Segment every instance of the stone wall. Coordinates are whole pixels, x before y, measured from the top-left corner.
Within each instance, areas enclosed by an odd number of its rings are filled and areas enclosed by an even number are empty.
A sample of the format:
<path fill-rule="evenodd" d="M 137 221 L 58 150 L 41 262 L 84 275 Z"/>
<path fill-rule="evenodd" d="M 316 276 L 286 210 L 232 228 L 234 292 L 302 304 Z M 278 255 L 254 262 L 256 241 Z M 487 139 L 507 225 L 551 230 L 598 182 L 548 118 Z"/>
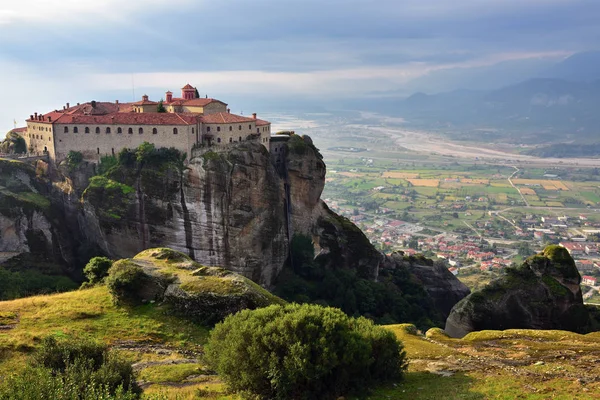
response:
<path fill-rule="evenodd" d="M 116 154 L 123 148 L 135 148 L 144 142 L 151 142 L 157 147 L 173 147 L 190 155 L 192 147 L 196 142 L 198 135 L 198 125 L 74 125 L 57 124 L 55 129 L 56 147 L 56 155 L 55 160 L 59 162 L 66 157 L 70 150 L 83 152 L 85 160 L 98 160 L 100 156 Z M 85 133 L 86 126 L 90 129 L 90 133 Z M 73 133 L 76 126 L 79 133 Z M 96 128 L 100 128 L 100 133 L 96 133 Z M 106 133 L 106 128 L 110 128 L 110 133 Z M 143 133 L 139 133 L 139 128 L 143 128 Z M 122 129 L 122 133 L 118 133 L 118 128 Z M 158 133 L 152 132 L 155 127 Z M 68 126 L 68 132 L 63 131 Z M 131 127 L 133 133 L 128 133 Z M 174 129 L 177 129 L 177 134 L 174 134 Z"/>

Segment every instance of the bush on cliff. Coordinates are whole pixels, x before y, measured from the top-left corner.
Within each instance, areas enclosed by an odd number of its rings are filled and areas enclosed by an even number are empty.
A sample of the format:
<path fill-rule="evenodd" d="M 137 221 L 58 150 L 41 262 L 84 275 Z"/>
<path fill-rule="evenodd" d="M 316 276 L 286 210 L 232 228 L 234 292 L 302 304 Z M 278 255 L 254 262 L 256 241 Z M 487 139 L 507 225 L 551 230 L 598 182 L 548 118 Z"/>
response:
<path fill-rule="evenodd" d="M 369 320 L 362 318 L 351 318 L 338 309 L 309 305 L 292 304 L 283 306 L 276 305 L 251 311 L 245 310 L 226 318 L 223 322 L 216 325 L 205 348 L 206 361 L 214 368 L 231 389 L 246 395 L 262 399 L 333 399 L 350 391 L 362 391 L 377 383 L 401 379 L 407 366 L 406 356 L 402 345 L 391 332 L 376 326 Z"/>

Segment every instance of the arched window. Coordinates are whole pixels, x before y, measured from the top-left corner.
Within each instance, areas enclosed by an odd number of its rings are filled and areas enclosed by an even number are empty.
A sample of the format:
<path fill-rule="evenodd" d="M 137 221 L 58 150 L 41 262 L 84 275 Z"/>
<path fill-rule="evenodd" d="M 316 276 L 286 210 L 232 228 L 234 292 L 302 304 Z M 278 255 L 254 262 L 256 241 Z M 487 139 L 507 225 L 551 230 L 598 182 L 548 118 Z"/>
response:
<path fill-rule="evenodd" d="M 231 143 L 233 141 L 231 137 L 230 136 L 229 141 Z"/>
<path fill-rule="evenodd" d="M 69 131 L 68 127 L 66 125 L 64 128 L 64 133 L 68 133 Z"/>
<path fill-rule="evenodd" d="M 177 128 L 173 128 L 173 134 L 178 134 L 178 132 Z"/>
<path fill-rule="evenodd" d="M 158 132 L 157 133 L 157 128 L 153 128 L 152 132 L 153 134 L 157 134 Z"/>
<path fill-rule="evenodd" d="M 73 130 L 74 133 L 78 133 L 78 127 L 74 127 Z"/>
<path fill-rule="evenodd" d="M 229 131 L 232 131 L 232 126 L 229 126 Z"/>
<path fill-rule="evenodd" d="M 260 133 L 260 128 L 257 128 L 257 133 Z"/>
<path fill-rule="evenodd" d="M 217 142 L 220 143 L 221 143 L 221 138 L 217 138 Z"/>
<path fill-rule="evenodd" d="M 143 129 L 141 126 L 138 130 L 139 134 L 143 134 Z"/>
<path fill-rule="evenodd" d="M 133 130 L 130 126 L 130 128 L 128 128 L 128 134 L 133 134 Z"/>
<path fill-rule="evenodd" d="M 111 133 L 111 128 L 109 127 L 106 128 L 106 133 L 109 134 Z"/>
<path fill-rule="evenodd" d="M 221 128 L 219 127 L 217 127 L 217 132 L 220 132 Z"/>
<path fill-rule="evenodd" d="M 240 135 L 239 139 L 240 143 L 242 141 L 242 137 Z"/>
<path fill-rule="evenodd" d="M 207 128 L 207 132 L 210 132 L 211 131 L 211 127 L 209 125 Z"/>
<path fill-rule="evenodd" d="M 120 127 L 117 128 L 117 133 L 120 134 L 122 134 L 122 128 Z"/>
<path fill-rule="evenodd" d="M 195 130 L 192 126 L 192 134 L 196 133 L 195 132 Z"/>
<path fill-rule="evenodd" d="M 90 133 L 89 127 L 85 127 L 85 132 L 86 134 Z"/>
<path fill-rule="evenodd" d="M 250 126 L 249 124 L 249 130 L 253 129 L 252 128 L 251 124 Z"/>
<path fill-rule="evenodd" d="M 95 132 L 97 134 L 101 133 L 100 132 L 100 128 L 98 127 L 96 127 Z"/>
<path fill-rule="evenodd" d="M 240 124 L 239 126 L 239 130 L 242 130 L 242 126 Z"/>

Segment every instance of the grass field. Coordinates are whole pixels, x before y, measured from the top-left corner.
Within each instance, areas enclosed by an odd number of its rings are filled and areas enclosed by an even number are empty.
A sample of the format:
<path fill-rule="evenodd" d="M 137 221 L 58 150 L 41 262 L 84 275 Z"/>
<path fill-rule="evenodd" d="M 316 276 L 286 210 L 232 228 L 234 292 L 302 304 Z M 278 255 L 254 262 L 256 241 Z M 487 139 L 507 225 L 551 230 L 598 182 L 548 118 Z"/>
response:
<path fill-rule="evenodd" d="M 393 385 L 378 388 L 360 399 L 382 400 L 403 398 L 414 399 L 512 399 L 517 398 L 540 399 L 600 399 L 600 382 L 597 378 L 600 374 L 600 333 L 581 335 L 559 331 L 534 331 L 516 330 L 500 332 L 487 331 L 471 334 L 461 340 L 448 338 L 434 329 L 425 336 L 414 333 L 415 328 L 408 325 L 387 326 L 404 344 L 411 364 L 404 380 Z M 201 349 L 207 335 L 207 328 L 172 316 L 168 311 L 155 304 L 126 309 L 114 306 L 105 287 L 97 287 L 80 291 L 0 302 L 0 323 L 10 326 L 0 331 L 0 376 L 23 368 L 30 351 L 46 335 L 74 337 L 89 337 L 109 343 L 133 363 L 146 394 L 163 393 L 170 398 L 191 399 L 242 399 L 236 395 L 228 394 L 222 381 L 205 367 L 201 359 Z M 346 399 L 357 399 L 348 395 Z"/>

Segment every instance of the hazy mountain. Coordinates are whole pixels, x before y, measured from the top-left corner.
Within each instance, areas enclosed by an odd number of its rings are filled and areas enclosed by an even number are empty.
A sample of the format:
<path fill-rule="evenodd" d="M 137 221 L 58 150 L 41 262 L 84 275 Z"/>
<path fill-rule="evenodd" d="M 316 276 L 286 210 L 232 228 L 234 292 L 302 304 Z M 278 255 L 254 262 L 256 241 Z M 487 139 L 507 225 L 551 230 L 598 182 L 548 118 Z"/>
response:
<path fill-rule="evenodd" d="M 600 51 L 596 51 L 594 52 L 589 52 L 577 53 L 542 72 L 539 76 L 546 78 L 553 78 L 574 81 L 589 81 L 600 80 Z"/>
<path fill-rule="evenodd" d="M 513 134 L 520 135 L 525 132 L 542 134 L 544 141 L 559 140 L 568 140 L 583 141 L 598 140 L 598 127 L 600 127 L 600 115 L 597 111 L 600 107 L 600 81 L 589 82 L 574 82 L 558 79 L 532 79 L 496 90 L 481 91 L 459 90 L 431 95 L 417 93 L 405 99 L 382 99 L 371 104 L 382 112 L 404 117 L 412 124 L 430 128 L 447 128 L 458 127 L 475 129 L 484 127 L 504 130 L 507 135 Z M 536 140 L 535 135 L 529 139 Z"/>

